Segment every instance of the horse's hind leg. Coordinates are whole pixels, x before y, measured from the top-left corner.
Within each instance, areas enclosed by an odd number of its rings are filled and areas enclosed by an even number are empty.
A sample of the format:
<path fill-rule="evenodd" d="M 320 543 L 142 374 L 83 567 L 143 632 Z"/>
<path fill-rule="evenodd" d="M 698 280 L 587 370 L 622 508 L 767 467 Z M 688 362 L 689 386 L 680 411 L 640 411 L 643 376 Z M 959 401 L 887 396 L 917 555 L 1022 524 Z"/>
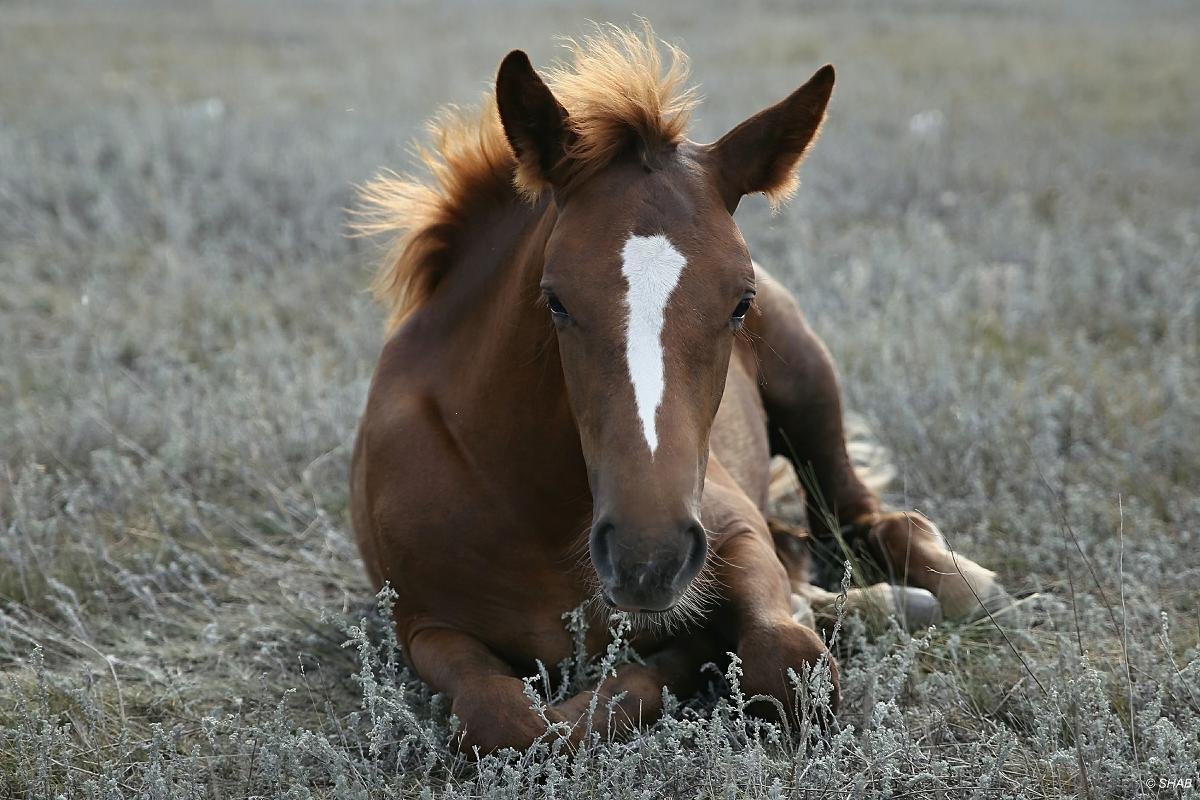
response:
<path fill-rule="evenodd" d="M 853 468 L 846 447 L 840 391 L 832 359 L 818 336 L 809 328 L 792 296 L 761 268 L 756 267 L 758 312 L 746 322 L 751 335 L 760 341 L 758 347 L 760 391 L 767 414 L 772 452 L 790 458 L 808 494 L 807 510 L 811 532 L 821 542 L 833 536 L 839 526 L 873 518 L 879 512 L 879 502 L 873 492 L 863 484 Z"/>
<path fill-rule="evenodd" d="M 839 611 L 838 600 L 841 595 L 812 584 L 809 569 L 808 532 L 777 519 L 769 519 L 768 526 L 774 541 L 777 556 L 784 566 L 791 586 L 793 618 L 808 627 L 826 629 L 836 621 Z M 840 611 L 862 617 L 871 632 L 881 632 L 890 624 L 889 619 L 896 618 L 912 632 L 942 621 L 943 611 L 938 601 L 929 590 L 880 582 L 869 586 L 847 588 Z"/>
<path fill-rule="evenodd" d="M 762 341 L 759 347 L 760 390 L 768 417 L 773 452 L 789 457 L 806 487 L 808 520 L 818 553 L 831 551 L 836 562 L 851 554 L 864 567 L 874 566 L 874 580 L 886 579 L 926 589 L 938 597 L 947 618 L 960 619 L 981 615 L 980 601 L 991 611 L 1011 603 L 991 572 L 964 557 L 952 555 L 934 525 L 918 514 L 881 511 L 879 499 L 857 476 L 847 452 L 839 385 L 831 357 L 821 341 L 808 326 L 792 296 L 763 270 L 757 267 L 757 302 L 760 312 L 748 321 L 749 332 Z"/>
<path fill-rule="evenodd" d="M 1007 610 L 1006 619 L 1016 621 L 1018 617 L 1013 601 L 992 572 L 970 559 L 949 550 L 941 534 L 930 520 L 917 512 L 894 512 L 881 515 L 869 525 L 861 525 L 846 531 L 844 537 L 851 542 L 852 547 L 862 553 L 879 574 L 927 589 L 936 596 L 947 619 L 972 619 Z"/>

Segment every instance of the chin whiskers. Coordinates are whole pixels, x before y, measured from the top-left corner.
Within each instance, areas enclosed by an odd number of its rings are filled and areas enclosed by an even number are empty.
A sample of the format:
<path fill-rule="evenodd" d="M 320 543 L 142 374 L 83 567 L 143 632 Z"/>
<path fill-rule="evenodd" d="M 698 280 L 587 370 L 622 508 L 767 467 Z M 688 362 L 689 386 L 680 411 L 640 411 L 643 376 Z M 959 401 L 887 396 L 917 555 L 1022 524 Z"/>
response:
<path fill-rule="evenodd" d="M 724 585 L 719 576 L 719 570 L 734 567 L 712 547 L 708 548 L 704 566 L 671 609 L 659 612 L 618 612 L 605 601 L 601 584 L 592 564 L 588 539 L 590 525 L 582 530 L 577 538 L 568 549 L 566 559 L 587 587 L 588 595 L 583 607 L 590 617 L 604 619 L 616 614 L 624 614 L 630 622 L 630 635 L 649 634 L 671 635 L 682 632 L 702 622 L 724 596 Z M 714 537 L 713 531 L 704 530 L 711 543 Z"/>
<path fill-rule="evenodd" d="M 712 567 L 714 560 L 722 560 L 710 550 L 704 567 L 675 604 L 669 610 L 658 612 L 616 612 L 603 600 L 598 582 L 593 573 L 592 580 L 596 589 L 589 602 L 590 607 L 603 614 L 623 613 L 629 621 L 632 635 L 650 633 L 672 635 L 683 632 L 704 620 L 722 597 L 722 584 Z"/>
<path fill-rule="evenodd" d="M 660 612 L 626 612 L 631 624 L 631 628 L 634 633 L 657 633 L 671 635 L 682 632 L 699 623 L 706 617 L 718 598 L 715 591 L 716 583 L 707 569 L 694 579 L 683 595 L 670 609 Z"/>

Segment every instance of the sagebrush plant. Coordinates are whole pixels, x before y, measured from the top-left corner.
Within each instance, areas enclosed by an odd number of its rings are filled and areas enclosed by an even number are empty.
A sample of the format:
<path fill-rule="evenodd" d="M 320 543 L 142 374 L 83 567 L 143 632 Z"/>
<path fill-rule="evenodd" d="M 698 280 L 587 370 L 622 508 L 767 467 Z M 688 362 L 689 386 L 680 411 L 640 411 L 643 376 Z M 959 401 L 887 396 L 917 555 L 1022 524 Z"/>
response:
<path fill-rule="evenodd" d="M 379 346 L 382 318 L 365 293 L 377 252 L 344 232 L 353 187 L 383 166 L 406 167 L 404 143 L 438 103 L 471 99 L 509 47 L 529 48 L 539 64 L 553 56 L 553 35 L 582 29 L 576 12 L 534 0 L 519 9 L 453 4 L 399 10 L 383 4 L 187 6 L 4 3 L 0 8 L 0 716 L 0 798 L 737 797 L 1187 797 L 1200 759 L 1200 244 L 1196 8 L 1165 3 L 925 4 L 898 9 L 874 0 L 830 10 L 708 3 L 684 13 L 614 4 L 602 16 L 627 25 L 637 9 L 689 53 L 706 98 L 697 127 L 710 138 L 784 94 L 825 60 L 840 70 L 828 125 L 802 172 L 798 199 L 778 217 L 747 200 L 738 217 L 755 257 L 787 281 L 838 361 L 849 405 L 864 416 L 898 468 L 887 501 L 934 517 L 954 548 L 994 569 L 1023 600 L 1027 624 L 946 624 L 910 635 L 897 624 L 875 632 L 854 616 L 835 622 L 844 701 L 828 731 L 783 729 L 748 717 L 736 660 L 710 667 L 711 687 L 697 698 L 671 698 L 665 719 L 622 741 L 596 737 L 572 751 L 552 735 L 526 753 L 458 753 L 448 704 L 407 671 L 387 623 L 387 592 L 373 603 L 345 522 L 347 452 Z M 530 703 L 550 703 L 637 656 L 620 645 L 529 676 Z M 799 700 L 819 719 L 824 676 L 797 675 Z M 578 614 L 563 625 L 581 637 Z"/>

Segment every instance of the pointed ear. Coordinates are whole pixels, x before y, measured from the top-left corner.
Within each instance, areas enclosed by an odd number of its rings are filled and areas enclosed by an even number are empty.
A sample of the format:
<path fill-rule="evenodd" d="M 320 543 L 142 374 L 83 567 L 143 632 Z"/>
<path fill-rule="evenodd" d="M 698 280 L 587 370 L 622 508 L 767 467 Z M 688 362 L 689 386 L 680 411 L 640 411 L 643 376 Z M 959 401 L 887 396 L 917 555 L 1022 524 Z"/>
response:
<path fill-rule="evenodd" d="M 527 194 L 535 196 L 547 185 L 557 185 L 567 176 L 567 146 L 571 137 L 567 111 L 556 99 L 534 69 L 528 57 L 523 51 L 515 50 L 507 55 L 500 66 L 496 82 L 496 95 L 499 114 L 506 137 L 518 159 L 517 184 Z"/>
<path fill-rule="evenodd" d="M 781 102 L 762 111 L 740 124 L 710 147 L 719 190 L 730 212 L 735 210 L 743 195 L 764 192 L 775 207 L 794 192 L 797 182 L 795 171 L 819 131 L 834 84 L 835 74 L 832 65 L 825 65 L 806 83 Z"/>

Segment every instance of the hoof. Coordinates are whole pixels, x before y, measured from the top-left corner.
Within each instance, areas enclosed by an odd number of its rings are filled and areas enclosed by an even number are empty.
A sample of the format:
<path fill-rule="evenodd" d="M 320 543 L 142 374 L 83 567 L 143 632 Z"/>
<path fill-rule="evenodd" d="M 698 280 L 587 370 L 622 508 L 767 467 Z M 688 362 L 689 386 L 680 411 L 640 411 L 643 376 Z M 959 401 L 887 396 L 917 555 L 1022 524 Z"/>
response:
<path fill-rule="evenodd" d="M 847 591 L 844 609 L 846 613 L 860 616 L 866 624 L 868 634 L 877 635 L 889 630 L 893 619 L 897 620 L 911 633 L 942 622 L 944 618 L 942 606 L 936 597 L 924 589 L 881 582 L 864 588 L 854 588 Z M 819 602 L 813 605 L 818 621 L 829 624 L 837 617 L 836 602 L 838 596 L 831 593 L 821 593 Z M 794 613 L 794 618 L 801 621 Z"/>
<path fill-rule="evenodd" d="M 892 600 L 895 614 L 909 632 L 914 632 L 942 622 L 944 617 L 941 605 L 933 594 L 927 590 L 915 587 L 895 585 L 891 586 Z"/>
<path fill-rule="evenodd" d="M 829 682 L 828 712 L 836 712 L 839 700 L 839 673 L 836 662 L 818 634 L 812 629 L 789 620 L 773 624 L 745 629 L 741 632 L 737 646 L 737 654 L 742 660 L 741 689 L 748 698 L 761 695 L 775 699 L 779 702 L 755 701 L 753 714 L 770 719 L 778 719 L 781 709 L 797 723 L 813 709 L 807 705 L 806 693 L 797 698 L 789 671 L 803 676 L 806 667 L 827 669 Z"/>

